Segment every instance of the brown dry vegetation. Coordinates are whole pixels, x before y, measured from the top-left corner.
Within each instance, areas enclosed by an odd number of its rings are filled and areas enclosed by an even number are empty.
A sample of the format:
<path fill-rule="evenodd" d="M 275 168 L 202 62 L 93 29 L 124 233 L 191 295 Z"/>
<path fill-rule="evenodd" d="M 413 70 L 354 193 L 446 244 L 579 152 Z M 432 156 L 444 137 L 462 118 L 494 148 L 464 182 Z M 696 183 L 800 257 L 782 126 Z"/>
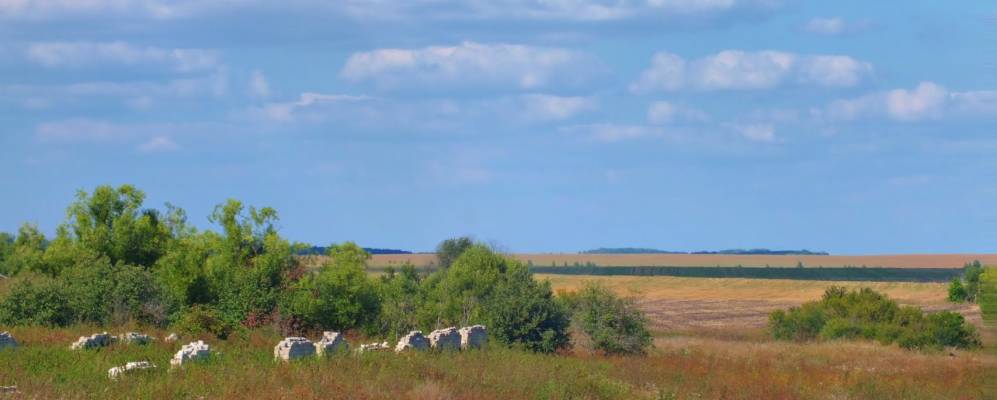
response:
<path fill-rule="evenodd" d="M 853 266 L 903 268 L 960 268 L 966 263 L 978 260 L 985 264 L 997 264 L 997 254 L 922 254 L 900 255 L 824 256 L 778 256 L 756 255 L 701 255 L 679 254 L 511 254 L 515 258 L 539 266 L 584 264 L 590 262 L 600 266 L 724 266 L 731 267 L 741 265 L 747 267 L 795 267 L 799 261 L 808 267 L 832 267 Z M 370 265 L 376 267 L 397 266 L 407 262 L 419 267 L 425 267 L 436 263 L 435 254 L 406 254 L 402 255 L 373 255 Z"/>

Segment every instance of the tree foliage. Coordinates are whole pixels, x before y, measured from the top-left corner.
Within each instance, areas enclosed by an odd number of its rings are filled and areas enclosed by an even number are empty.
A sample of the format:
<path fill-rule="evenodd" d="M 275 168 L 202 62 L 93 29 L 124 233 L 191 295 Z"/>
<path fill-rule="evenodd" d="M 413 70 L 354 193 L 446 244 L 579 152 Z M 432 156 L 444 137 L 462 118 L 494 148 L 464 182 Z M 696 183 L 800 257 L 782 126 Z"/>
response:
<path fill-rule="evenodd" d="M 474 241 L 469 237 L 465 236 L 463 237 L 453 238 L 442 241 L 437 247 L 436 253 L 440 268 L 444 269 L 448 268 L 468 249 L 474 245 Z"/>
<path fill-rule="evenodd" d="M 634 298 L 621 298 L 605 287 L 594 282 L 589 282 L 579 291 L 563 295 L 563 300 L 572 311 L 573 319 L 580 329 L 590 339 L 593 349 L 609 354 L 644 354 L 653 341 L 647 326 L 647 319 L 643 312 L 638 309 Z"/>

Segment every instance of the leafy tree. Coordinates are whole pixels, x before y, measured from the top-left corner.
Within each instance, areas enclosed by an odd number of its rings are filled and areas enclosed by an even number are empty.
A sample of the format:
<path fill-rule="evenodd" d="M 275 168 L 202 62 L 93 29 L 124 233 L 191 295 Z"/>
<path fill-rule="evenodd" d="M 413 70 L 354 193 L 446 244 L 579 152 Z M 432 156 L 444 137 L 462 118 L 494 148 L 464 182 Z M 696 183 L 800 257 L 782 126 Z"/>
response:
<path fill-rule="evenodd" d="M 22 271 L 29 271 L 43 273 L 49 273 L 43 258 L 48 243 L 44 236 L 35 225 L 25 223 L 19 228 L 17 236 L 13 239 L 9 236 L 2 238 L 3 243 L 2 255 L 0 255 L 0 274 L 15 275 Z"/>
<path fill-rule="evenodd" d="M 445 240 L 437 246 L 436 253 L 439 263 L 440 268 L 443 269 L 449 268 L 456 259 L 465 251 L 474 245 L 474 241 L 469 237 L 464 236 L 464 237 L 453 238 Z"/>
<path fill-rule="evenodd" d="M 635 298 L 621 298 L 600 284 L 589 282 L 580 291 L 563 295 L 563 300 L 572 311 L 573 319 L 591 340 L 593 348 L 608 354 L 643 354 L 651 344 L 651 335 L 647 328 L 647 317 L 637 308 Z"/>
<path fill-rule="evenodd" d="M 964 302 L 967 300 L 968 294 L 960 278 L 957 277 L 952 280 L 948 289 L 948 299 L 953 302 Z"/>
<path fill-rule="evenodd" d="M 170 233 L 166 225 L 161 223 L 159 211 L 151 209 L 141 209 L 146 194 L 130 185 L 123 185 L 117 188 L 109 186 L 99 186 L 90 194 L 84 191 L 78 191 L 76 200 L 68 209 L 67 233 L 71 233 L 76 244 L 88 251 L 108 257 L 112 265 L 121 264 L 135 265 L 147 268 L 151 266 L 161 257 L 170 238 Z"/>
<path fill-rule="evenodd" d="M 421 314 L 423 324 L 436 327 L 482 323 L 487 325 L 491 336 L 501 343 L 520 345 L 533 351 L 550 352 L 567 346 L 569 342 L 567 331 L 569 323 L 567 310 L 554 299 L 549 282 L 537 282 L 524 264 L 497 254 L 484 245 L 475 244 L 463 252 L 448 269 L 438 271 L 426 279 L 427 302 Z"/>
<path fill-rule="evenodd" d="M 381 307 L 376 327 L 378 331 L 392 335 L 400 335 L 417 328 L 419 324 L 418 313 L 425 301 L 425 295 L 421 285 L 422 278 L 412 264 L 405 264 L 397 272 L 392 268 L 388 268 L 385 275 L 381 275 L 378 287 L 378 294 L 380 299 Z"/>
<path fill-rule="evenodd" d="M 76 320 L 66 287 L 61 281 L 51 278 L 41 278 L 36 280 L 22 280 L 11 285 L 12 289 L 0 304 L 0 325 L 18 325 L 58 327 L 71 325 Z"/>
<path fill-rule="evenodd" d="M 329 259 L 316 274 L 307 275 L 293 285 L 286 306 L 286 311 L 299 322 L 304 329 L 328 329 L 343 330 L 368 327 L 376 321 L 380 305 L 377 290 L 365 271 L 366 262 L 371 256 L 354 243 L 348 242 L 343 244 L 331 246 L 328 251 Z"/>

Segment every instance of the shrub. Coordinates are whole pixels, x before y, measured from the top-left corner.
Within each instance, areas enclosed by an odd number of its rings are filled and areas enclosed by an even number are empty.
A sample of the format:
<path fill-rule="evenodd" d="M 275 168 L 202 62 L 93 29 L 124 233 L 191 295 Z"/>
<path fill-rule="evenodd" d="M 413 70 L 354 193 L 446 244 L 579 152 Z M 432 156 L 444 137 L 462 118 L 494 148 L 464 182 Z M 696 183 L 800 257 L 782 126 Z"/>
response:
<path fill-rule="evenodd" d="M 369 254 L 351 241 L 341 245 L 332 245 L 329 250 L 330 259 L 316 274 L 303 277 L 292 288 L 284 309 L 306 329 L 328 329 L 343 330 L 368 327 L 376 321 L 380 305 L 376 288 L 368 277 L 364 268 Z"/>
<path fill-rule="evenodd" d="M 572 312 L 572 319 L 589 338 L 594 349 L 609 354 L 643 354 L 651 344 L 651 335 L 647 328 L 646 316 L 636 306 L 636 300 L 632 298 L 620 298 L 608 289 L 596 283 L 588 283 L 581 291 L 563 295 L 563 300 Z"/>
<path fill-rule="evenodd" d="M 957 277 L 952 280 L 948 289 L 948 299 L 953 302 L 957 302 L 959 303 L 967 301 L 968 294 L 960 278 Z"/>
<path fill-rule="evenodd" d="M 32 326 L 37 325 L 53 327 L 58 326 L 66 326 L 75 322 L 73 307 L 70 302 L 67 287 L 60 281 L 49 278 L 38 278 L 37 280 L 31 279 L 24 279 L 19 282 L 12 283 L 12 289 L 5 299 L 0 303 L 0 324 L 7 325 L 25 325 Z"/>
<path fill-rule="evenodd" d="M 202 305 L 196 305 L 184 311 L 172 326 L 173 330 L 193 336 L 205 334 L 210 334 L 220 339 L 226 339 L 240 327 L 237 324 L 224 320 L 217 311 Z"/>
<path fill-rule="evenodd" d="M 979 335 L 971 325 L 967 324 L 961 315 L 949 312 L 943 312 L 925 315 L 920 309 L 908 306 L 900 307 L 892 300 L 868 288 L 852 291 L 839 287 L 832 287 L 827 290 L 821 300 L 807 303 L 799 307 L 794 307 L 786 311 L 779 310 L 772 313 L 769 320 L 770 331 L 775 339 L 804 341 L 818 339 L 828 340 L 841 339 L 874 339 L 884 344 L 896 343 L 905 349 L 923 349 L 950 346 L 961 348 L 980 348 Z"/>

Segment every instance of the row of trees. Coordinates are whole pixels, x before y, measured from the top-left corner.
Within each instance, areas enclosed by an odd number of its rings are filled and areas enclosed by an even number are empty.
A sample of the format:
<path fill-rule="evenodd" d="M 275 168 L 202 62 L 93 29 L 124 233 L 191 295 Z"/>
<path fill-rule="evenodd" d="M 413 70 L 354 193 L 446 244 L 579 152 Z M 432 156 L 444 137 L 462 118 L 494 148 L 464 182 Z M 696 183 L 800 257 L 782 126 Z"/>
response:
<path fill-rule="evenodd" d="M 426 276 L 409 265 L 374 278 L 365 271 L 370 255 L 352 242 L 329 246 L 327 260 L 317 268 L 307 268 L 295 254 L 309 245 L 289 242 L 277 232 L 278 213 L 273 209 L 248 207 L 233 199 L 217 206 L 208 219 L 219 229 L 199 231 L 188 223 L 184 210 L 167 204 L 164 210 L 143 208 L 145 194 L 128 184 L 117 188 L 102 186 L 89 193 L 80 191 L 53 239 L 47 240 L 34 225 L 24 225 L 16 235 L 0 235 L 0 273 L 9 277 L 8 292 L 0 302 L 0 324 L 62 326 L 79 323 L 106 325 L 135 321 L 199 334 L 207 332 L 223 338 L 245 328 L 272 327 L 287 332 L 330 330 L 357 330 L 371 336 L 395 336 L 413 329 L 426 330 L 449 326 L 485 323 L 495 341 L 540 352 L 553 352 L 568 346 L 572 317 L 578 315 L 577 332 L 595 337 L 598 349 L 614 353 L 640 353 L 651 343 L 642 314 L 629 302 L 593 285 L 577 296 L 555 297 L 548 282 L 535 281 L 528 267 L 468 238 L 449 239 L 439 246 L 440 269 Z"/>
<path fill-rule="evenodd" d="M 951 282 L 948 291 L 948 297 L 951 302 L 968 302 L 973 303 L 977 301 L 981 291 L 980 279 L 983 272 L 983 268 L 979 260 L 964 265 L 962 276 L 954 278 Z"/>

